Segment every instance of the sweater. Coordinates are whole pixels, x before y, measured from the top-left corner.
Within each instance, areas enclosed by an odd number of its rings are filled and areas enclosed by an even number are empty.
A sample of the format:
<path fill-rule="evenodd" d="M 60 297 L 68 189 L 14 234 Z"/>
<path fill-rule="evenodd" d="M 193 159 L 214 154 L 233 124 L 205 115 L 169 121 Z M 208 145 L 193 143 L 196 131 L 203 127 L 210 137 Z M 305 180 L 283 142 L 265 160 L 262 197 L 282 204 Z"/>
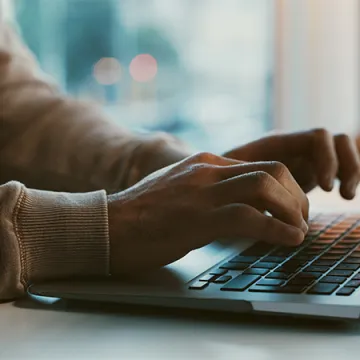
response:
<path fill-rule="evenodd" d="M 146 137 L 130 133 L 109 120 L 100 109 L 91 104 L 73 99 L 61 93 L 52 80 L 41 71 L 34 57 L 14 30 L 0 19 L 0 301 L 9 300 L 23 295 L 28 285 L 35 282 L 77 277 L 109 277 L 109 256 L 110 252 L 109 239 L 107 195 L 124 190 L 137 182 L 150 173 L 185 157 L 186 152 L 177 140 L 166 134 L 157 134 Z"/>

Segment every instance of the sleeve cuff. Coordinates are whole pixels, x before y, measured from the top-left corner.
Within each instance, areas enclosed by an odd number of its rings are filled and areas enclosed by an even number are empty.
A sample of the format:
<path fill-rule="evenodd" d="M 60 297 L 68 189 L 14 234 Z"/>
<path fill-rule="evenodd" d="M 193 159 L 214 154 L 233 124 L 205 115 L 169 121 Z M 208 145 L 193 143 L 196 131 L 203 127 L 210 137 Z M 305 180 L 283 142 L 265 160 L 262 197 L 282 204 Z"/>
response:
<path fill-rule="evenodd" d="M 37 281 L 89 276 L 109 276 L 109 242 L 107 198 L 105 191 L 82 194 L 73 194 L 48 192 L 24 189 L 20 199 L 15 219 L 15 225 L 20 247 L 22 274 L 22 281 L 24 285 Z"/>

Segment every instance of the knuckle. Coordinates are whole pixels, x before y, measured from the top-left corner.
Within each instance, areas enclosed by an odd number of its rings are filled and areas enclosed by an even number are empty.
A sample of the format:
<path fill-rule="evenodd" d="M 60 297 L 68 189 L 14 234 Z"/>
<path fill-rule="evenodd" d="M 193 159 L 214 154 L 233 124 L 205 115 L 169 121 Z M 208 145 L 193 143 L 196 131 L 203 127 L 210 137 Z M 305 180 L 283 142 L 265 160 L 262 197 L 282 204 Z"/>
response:
<path fill-rule="evenodd" d="M 254 173 L 252 178 L 254 187 L 256 192 L 261 195 L 262 194 L 270 187 L 272 181 L 272 177 L 267 172 L 263 171 L 259 171 L 255 173 Z"/>
<path fill-rule="evenodd" d="M 193 173 L 202 174 L 202 173 L 207 172 L 211 169 L 210 168 L 208 164 L 200 162 L 195 163 L 191 164 L 189 168 L 192 174 Z"/>
<path fill-rule="evenodd" d="M 280 178 L 286 175 L 288 175 L 289 172 L 287 167 L 283 163 L 276 161 L 274 161 L 270 163 L 270 168 L 271 166 L 273 176 Z"/>
<path fill-rule="evenodd" d="M 329 133 L 327 129 L 320 127 L 321 128 L 316 128 L 313 130 L 313 134 L 314 134 L 316 138 L 325 138 L 329 136 Z"/>
<path fill-rule="evenodd" d="M 213 160 L 217 158 L 217 156 L 209 152 L 199 152 L 193 156 L 194 161 L 196 162 L 205 163 L 209 163 L 213 161 Z"/>
<path fill-rule="evenodd" d="M 198 181 L 209 183 L 213 182 L 215 179 L 215 169 L 212 165 L 205 163 L 197 162 L 199 163 L 190 164 L 188 168 L 188 172 L 192 175 L 192 177 Z"/>

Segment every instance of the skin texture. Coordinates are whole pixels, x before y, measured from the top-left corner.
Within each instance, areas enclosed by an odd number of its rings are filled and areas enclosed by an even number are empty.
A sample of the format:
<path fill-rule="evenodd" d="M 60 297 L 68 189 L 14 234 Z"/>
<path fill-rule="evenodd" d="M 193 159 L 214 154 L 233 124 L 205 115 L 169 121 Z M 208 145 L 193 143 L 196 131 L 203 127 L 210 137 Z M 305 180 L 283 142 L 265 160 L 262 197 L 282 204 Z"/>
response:
<path fill-rule="evenodd" d="M 355 143 L 345 135 L 333 136 L 324 129 L 317 129 L 307 132 L 270 136 L 235 149 L 221 156 L 208 153 L 200 153 L 156 171 L 125 191 L 109 197 L 109 224 L 111 251 L 111 270 L 113 275 L 128 274 L 159 268 L 184 256 L 190 251 L 201 247 L 219 238 L 230 238 L 245 237 L 276 244 L 295 246 L 301 244 L 308 229 L 307 224 L 309 205 L 306 193 L 318 185 L 326 191 L 331 191 L 335 179 L 339 178 L 341 183 L 340 190 L 342 196 L 347 199 L 353 198 L 360 178 L 360 162 Z M 265 216 L 265 211 L 271 213 L 273 217 Z"/>
<path fill-rule="evenodd" d="M 310 131 L 287 134 L 281 134 L 270 136 L 248 144 L 228 152 L 224 156 L 245 161 L 277 161 L 281 162 L 287 166 L 299 184 L 306 193 L 319 186 L 326 191 L 331 191 L 334 185 L 334 181 L 337 177 L 340 181 L 340 192 L 343 198 L 350 200 L 354 198 L 356 193 L 356 189 L 359 183 L 360 164 L 359 153 L 357 149 L 356 142 L 347 135 L 343 134 L 339 134 L 334 136 L 324 129 L 315 129 Z"/>

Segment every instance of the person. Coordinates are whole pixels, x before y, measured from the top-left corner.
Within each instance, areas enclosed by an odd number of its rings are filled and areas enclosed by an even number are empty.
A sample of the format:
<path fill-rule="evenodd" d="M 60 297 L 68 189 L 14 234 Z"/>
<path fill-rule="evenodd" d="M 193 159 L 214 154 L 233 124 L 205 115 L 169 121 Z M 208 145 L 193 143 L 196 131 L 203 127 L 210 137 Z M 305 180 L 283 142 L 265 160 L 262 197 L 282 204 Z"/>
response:
<path fill-rule="evenodd" d="M 336 176 L 341 180 L 340 193 L 346 200 L 354 197 L 359 181 L 359 157 L 354 141 L 344 134 L 333 136 L 323 128 L 299 133 L 272 135 L 232 150 L 220 156 L 209 153 L 192 154 L 182 143 L 169 135 L 160 134 L 144 137 L 130 133 L 109 121 L 101 111 L 86 103 L 79 102 L 60 93 L 54 84 L 41 73 L 35 60 L 13 29 L 1 22 L 0 29 L 0 197 L 0 300 L 10 300 L 23 295 L 27 286 L 32 282 L 65 278 L 103 276 L 115 276 L 151 270 L 163 266 L 220 237 L 250 237 L 262 241 L 293 246 L 301 243 L 308 228 L 307 224 L 309 205 L 305 194 L 318 185 L 326 191 L 332 190 Z M 270 212 L 273 216 L 265 216 L 265 211 Z"/>

